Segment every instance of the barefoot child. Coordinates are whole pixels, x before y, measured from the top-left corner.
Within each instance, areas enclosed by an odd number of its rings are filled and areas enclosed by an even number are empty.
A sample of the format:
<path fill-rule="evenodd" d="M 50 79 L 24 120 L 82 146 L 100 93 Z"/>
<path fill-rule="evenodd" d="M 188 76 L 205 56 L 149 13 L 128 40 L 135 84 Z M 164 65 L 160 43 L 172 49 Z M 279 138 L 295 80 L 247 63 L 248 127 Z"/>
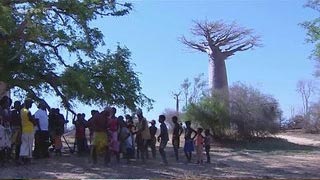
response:
<path fill-rule="evenodd" d="M 176 160 L 177 161 L 179 161 L 178 151 L 180 147 L 180 137 L 183 132 L 182 126 L 178 123 L 178 119 L 177 116 L 173 116 L 172 119 L 172 121 L 174 124 L 173 132 L 172 137 L 172 143 L 173 147 Z"/>
<path fill-rule="evenodd" d="M 168 129 L 165 123 L 165 119 L 166 119 L 164 115 L 160 115 L 159 118 L 159 123 L 161 123 L 160 128 L 160 135 L 158 137 L 158 142 L 160 142 L 159 149 L 160 154 L 162 158 L 164 164 L 167 165 L 168 163 L 167 161 L 165 149 L 167 145 L 168 140 L 169 142 Z"/>
<path fill-rule="evenodd" d="M 197 131 L 196 140 L 195 138 L 196 150 L 197 160 L 197 164 L 202 164 L 203 162 L 203 151 L 204 141 L 204 137 L 202 135 L 203 130 L 202 128 L 198 128 Z"/>
<path fill-rule="evenodd" d="M 194 151 L 194 146 L 193 142 L 195 137 L 196 137 L 197 133 L 192 127 L 191 129 L 191 121 L 186 121 L 185 124 L 186 124 L 185 135 L 185 141 L 184 150 L 187 160 L 188 163 L 191 162 L 192 155 L 192 151 Z M 194 132 L 194 136 L 192 138 L 192 135 Z"/>

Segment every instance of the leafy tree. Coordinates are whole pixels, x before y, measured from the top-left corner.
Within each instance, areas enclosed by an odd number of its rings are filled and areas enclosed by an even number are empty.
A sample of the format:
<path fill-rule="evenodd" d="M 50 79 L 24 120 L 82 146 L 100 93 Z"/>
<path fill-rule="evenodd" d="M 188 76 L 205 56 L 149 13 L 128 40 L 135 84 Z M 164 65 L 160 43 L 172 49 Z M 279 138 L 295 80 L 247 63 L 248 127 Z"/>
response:
<path fill-rule="evenodd" d="M 207 53 L 209 57 L 209 87 L 216 91 L 221 91 L 227 94 L 228 90 L 227 72 L 225 62 L 229 57 L 240 51 L 245 51 L 253 48 L 259 45 L 259 37 L 254 35 L 252 30 L 241 27 L 234 23 L 230 24 L 227 24 L 221 21 L 215 21 L 211 22 L 205 21 L 203 22 L 194 22 L 194 25 L 191 29 L 191 33 L 194 37 L 195 40 L 189 40 L 183 36 L 181 39 L 181 42 L 190 48 L 202 52 Z"/>
<path fill-rule="evenodd" d="M 7 89 L 16 88 L 27 93 L 32 98 L 39 100 L 43 97 L 45 93 L 53 93 L 62 99 L 62 104 L 71 111 L 73 100 L 77 99 L 84 103 L 90 104 L 94 103 L 103 105 L 103 103 L 119 105 L 123 105 L 133 109 L 136 106 L 146 106 L 151 107 L 152 100 L 146 97 L 141 91 L 140 83 L 137 75 L 133 70 L 129 61 L 130 57 L 129 49 L 118 46 L 114 53 L 109 50 L 103 53 L 96 50 L 105 44 L 103 40 L 103 34 L 98 28 L 89 26 L 91 22 L 99 17 L 112 16 L 122 16 L 128 14 L 132 7 L 131 3 L 120 3 L 114 0 L 64 0 L 54 1 L 46 0 L 42 1 L 26 0 L 1 0 L 0 6 L 0 80 L 7 84 Z"/>
<path fill-rule="evenodd" d="M 320 16 L 313 20 L 304 22 L 301 24 L 307 31 L 307 42 L 314 43 L 316 47 L 315 48 L 313 52 L 312 56 L 315 57 L 318 62 L 320 61 Z M 308 0 L 306 4 L 304 6 L 312 9 L 319 13 L 320 13 L 320 0 Z M 318 76 L 320 75 L 320 71 L 317 71 L 316 74 Z"/>

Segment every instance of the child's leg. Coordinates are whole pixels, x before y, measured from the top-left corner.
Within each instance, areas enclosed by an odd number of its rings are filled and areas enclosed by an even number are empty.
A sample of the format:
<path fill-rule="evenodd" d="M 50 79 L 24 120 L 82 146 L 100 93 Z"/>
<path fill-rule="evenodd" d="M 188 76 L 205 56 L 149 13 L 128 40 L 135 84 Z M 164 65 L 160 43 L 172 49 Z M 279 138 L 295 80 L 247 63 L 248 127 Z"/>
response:
<path fill-rule="evenodd" d="M 105 159 L 105 164 L 109 164 L 110 162 L 110 155 L 109 146 L 106 146 L 105 149 L 105 154 L 104 161 Z"/>
<path fill-rule="evenodd" d="M 178 153 L 178 147 L 174 146 L 173 149 L 174 147 L 174 152 L 176 160 L 177 162 L 179 160 Z"/>
<path fill-rule="evenodd" d="M 94 164 L 98 163 L 97 162 L 97 147 L 93 145 L 92 147 L 91 156 Z"/>
<path fill-rule="evenodd" d="M 207 163 L 210 163 L 210 146 L 207 145 L 205 148 L 207 160 Z"/>

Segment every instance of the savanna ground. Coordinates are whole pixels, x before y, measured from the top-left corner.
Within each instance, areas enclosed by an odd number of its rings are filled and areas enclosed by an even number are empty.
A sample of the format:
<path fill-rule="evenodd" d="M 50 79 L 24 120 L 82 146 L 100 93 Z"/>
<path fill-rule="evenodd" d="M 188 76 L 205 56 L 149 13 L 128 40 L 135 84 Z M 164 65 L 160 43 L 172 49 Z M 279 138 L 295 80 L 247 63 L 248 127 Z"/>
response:
<path fill-rule="evenodd" d="M 113 161 L 112 165 L 107 167 L 103 165 L 102 160 L 95 166 L 90 165 L 88 157 L 80 157 L 75 154 L 71 154 L 65 145 L 65 151 L 62 157 L 55 157 L 53 154 L 49 159 L 33 160 L 32 164 L 28 166 L 18 166 L 10 165 L 7 167 L 0 169 L 0 177 L 9 179 L 14 178 L 33 178 L 37 179 L 50 178 L 76 179 L 93 178 L 148 178 L 167 179 L 171 178 L 180 179 L 247 179 L 320 179 L 320 135 L 303 134 L 301 131 L 290 131 L 281 133 L 272 138 L 267 138 L 262 141 L 258 140 L 254 142 L 237 144 L 233 143 L 226 143 L 223 145 L 216 143 L 212 146 L 211 154 L 212 164 L 198 165 L 194 163 L 185 164 L 185 159 L 181 148 L 180 151 L 181 162 L 175 162 L 173 152 L 171 145 L 166 149 L 169 162 L 168 166 L 161 165 L 160 157 L 158 153 L 157 160 L 149 160 L 144 164 L 138 161 L 127 164 L 124 159 L 118 164 Z"/>

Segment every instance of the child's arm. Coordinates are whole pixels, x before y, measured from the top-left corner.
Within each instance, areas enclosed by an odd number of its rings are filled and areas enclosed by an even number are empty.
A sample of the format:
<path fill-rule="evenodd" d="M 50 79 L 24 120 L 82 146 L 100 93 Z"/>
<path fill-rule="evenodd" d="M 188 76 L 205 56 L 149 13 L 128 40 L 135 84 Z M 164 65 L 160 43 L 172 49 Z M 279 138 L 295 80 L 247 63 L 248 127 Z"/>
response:
<path fill-rule="evenodd" d="M 195 133 L 193 138 L 192 139 L 193 141 L 198 134 L 197 131 L 193 130 L 195 129 L 190 128 L 192 131 L 193 132 Z M 192 133 L 191 132 L 191 134 L 192 134 Z"/>

